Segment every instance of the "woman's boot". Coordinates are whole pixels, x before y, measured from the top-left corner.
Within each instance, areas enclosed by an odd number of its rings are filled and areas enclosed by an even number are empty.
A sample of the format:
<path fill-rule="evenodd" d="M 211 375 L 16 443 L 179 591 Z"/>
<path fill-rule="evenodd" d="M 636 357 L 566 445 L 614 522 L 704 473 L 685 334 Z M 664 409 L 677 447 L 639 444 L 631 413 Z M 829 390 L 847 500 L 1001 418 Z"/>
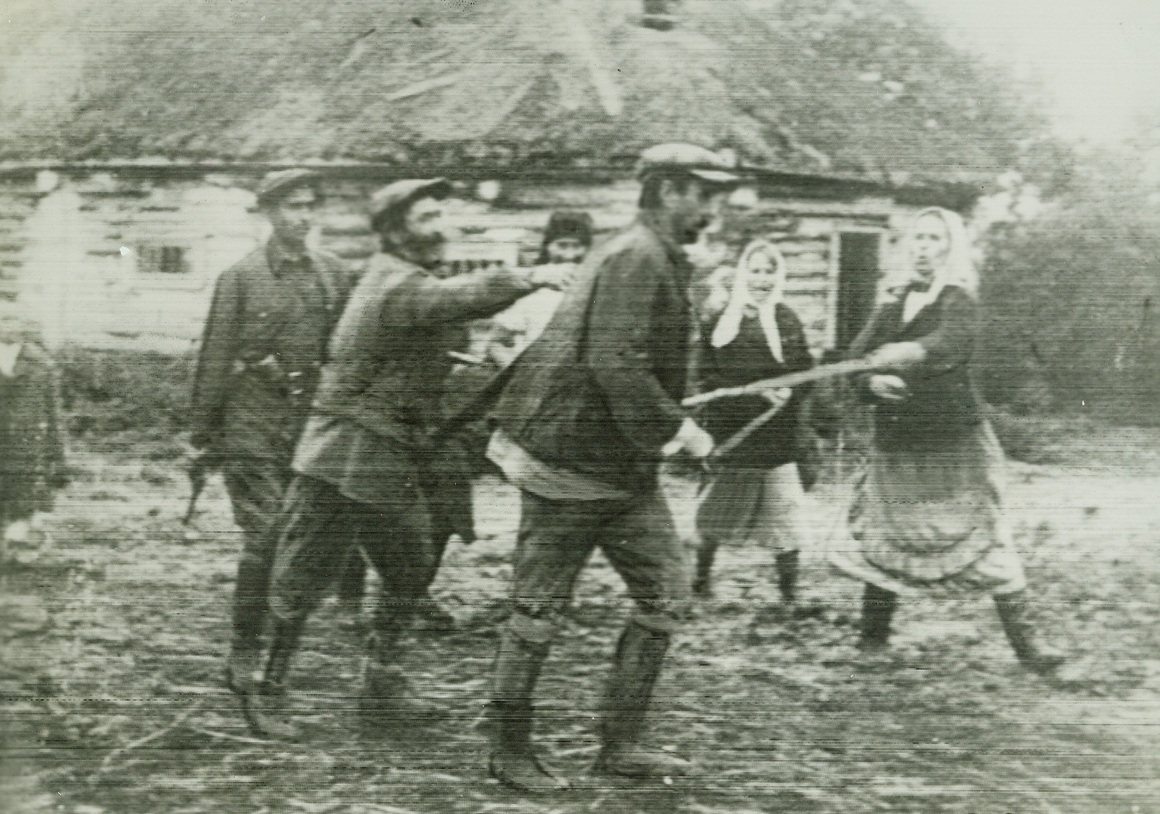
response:
<path fill-rule="evenodd" d="M 866 583 L 862 603 L 861 631 L 859 648 L 870 652 L 883 650 L 887 647 L 891 630 L 891 623 L 897 604 L 897 594 L 870 583 Z"/>
<path fill-rule="evenodd" d="M 695 596 L 706 599 L 712 595 L 711 573 L 713 568 L 716 553 L 719 545 L 718 541 L 710 537 L 703 537 L 697 550 L 696 563 L 696 568 L 692 585 L 692 591 Z"/>
<path fill-rule="evenodd" d="M 1005 632 L 1020 662 L 1033 671 L 1043 674 L 1051 672 L 1063 664 L 1066 659 L 1065 654 L 1059 649 L 1043 643 L 1040 639 L 1028 614 L 1025 591 L 1019 591 L 1015 593 L 993 596 Z"/>
<path fill-rule="evenodd" d="M 783 601 L 787 605 L 793 605 L 796 600 L 796 590 L 798 577 L 800 553 L 797 549 L 778 552 L 775 556 L 775 566 L 779 591 Z"/>
<path fill-rule="evenodd" d="M 506 630 L 502 636 L 494 667 L 492 696 L 486 715 L 486 721 L 491 731 L 492 748 L 489 760 L 489 773 L 505 785 L 526 793 L 548 793 L 567 788 L 568 784 L 550 773 L 537 759 L 531 741 L 534 719 L 532 695 L 549 648 L 548 644 L 537 644 L 523 640 Z"/>

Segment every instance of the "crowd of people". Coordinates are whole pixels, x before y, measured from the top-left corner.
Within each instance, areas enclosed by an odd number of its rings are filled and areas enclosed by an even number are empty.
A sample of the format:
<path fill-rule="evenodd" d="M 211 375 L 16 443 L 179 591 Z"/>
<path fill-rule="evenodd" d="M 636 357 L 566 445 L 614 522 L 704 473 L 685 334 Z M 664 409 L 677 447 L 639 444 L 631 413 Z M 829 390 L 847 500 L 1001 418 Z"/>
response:
<path fill-rule="evenodd" d="M 399 654 L 416 617 L 453 623 L 428 593 L 449 539 L 472 540 L 471 480 L 484 457 L 520 492 L 520 519 L 512 556 L 512 585 L 495 657 L 486 719 L 491 745 L 488 770 L 501 782 L 527 792 L 549 792 L 567 785 L 539 760 L 532 741 L 536 684 L 581 572 L 599 548 L 635 601 L 617 642 L 600 712 L 597 772 L 643 779 L 684 774 L 689 764 L 669 751 L 649 748 L 645 734 L 650 697 L 691 595 L 711 595 L 713 559 L 720 545 L 752 542 L 771 551 L 783 601 L 796 600 L 799 548 L 811 544 L 817 448 L 809 419 L 810 384 L 779 385 L 785 375 L 827 372 L 814 364 L 801 321 L 785 298 L 786 263 L 774 242 L 753 241 L 735 263 L 697 281 L 686 250 L 720 214 L 725 197 L 745 180 L 716 154 L 692 145 L 666 144 L 641 155 L 639 214 L 630 227 L 596 245 L 591 216 L 569 210 L 551 215 L 537 264 L 449 274 L 443 270 L 444 208 L 453 187 L 444 179 L 399 180 L 374 193 L 368 207 L 379 249 L 360 276 L 307 243 L 321 197 L 313 171 L 270 173 L 257 190 L 258 206 L 273 227 L 269 241 L 219 277 L 200 349 L 189 420 L 201 465 L 220 469 L 244 540 L 234 588 L 226 681 L 252 731 L 267 738 L 298 738 L 288 697 L 293 662 L 306 620 L 332 589 L 359 607 L 368 563 L 378 578 L 361 671 L 360 708 L 368 718 L 425 716 L 434 706 L 408 687 Z M 831 555 L 837 570 L 865 583 L 860 646 L 871 651 L 886 647 L 898 596 L 991 594 L 1017 658 L 1034 671 L 1049 673 L 1064 655 L 1041 641 L 1027 617 L 1026 580 L 1003 515 L 1002 454 L 969 374 L 979 289 L 961 217 L 941 208 L 920 212 L 909 237 L 909 264 L 885 285 L 881 303 L 847 353 L 863 363 L 851 386 L 874 410 L 873 448 L 849 512 L 850 544 Z M 5 336 L 0 348 L 0 433 L 5 452 L 0 511 L 8 535 L 20 533 L 62 474 L 52 364 L 36 344 Z M 673 456 L 701 463 L 709 474 L 698 497 L 696 563 L 689 559 L 657 477 L 663 461 Z M 467 398 L 449 399 L 465 359 L 488 374 Z M 745 394 L 686 407 L 688 397 L 740 387 Z M 488 318 L 484 354 L 466 354 L 474 326 Z"/>

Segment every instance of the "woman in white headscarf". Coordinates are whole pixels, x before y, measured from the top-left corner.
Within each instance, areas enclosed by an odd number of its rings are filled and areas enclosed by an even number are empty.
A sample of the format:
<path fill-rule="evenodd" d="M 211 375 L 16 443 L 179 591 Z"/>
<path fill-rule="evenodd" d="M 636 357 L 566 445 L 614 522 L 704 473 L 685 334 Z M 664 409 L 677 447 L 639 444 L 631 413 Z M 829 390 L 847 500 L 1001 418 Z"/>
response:
<path fill-rule="evenodd" d="M 694 593 L 708 596 L 714 558 L 720 543 L 751 541 L 774 548 L 779 591 L 787 604 L 794 601 L 798 566 L 798 544 L 807 531 L 805 499 L 797 464 L 803 453 L 800 425 L 805 388 L 775 390 L 765 395 L 721 400 L 706 405 L 699 420 L 718 442 L 725 441 L 774 404 L 783 404 L 781 411 L 721 461 L 721 471 L 709 487 L 696 515 L 699 544 Z M 707 304 L 699 366 L 700 386 L 706 390 L 735 386 L 810 368 L 813 363 L 800 320 L 783 300 L 786 270 L 784 258 L 772 243 L 756 242 L 747 247 L 731 276 L 731 287 L 719 285 Z"/>
<path fill-rule="evenodd" d="M 989 593 L 994 597 L 1005 631 L 1020 661 L 1040 673 L 1060 666 L 1064 655 L 1040 642 L 1026 614 L 1026 579 L 1002 509 L 1004 457 L 973 383 L 969 369 L 978 315 L 978 285 L 963 220 L 953 212 L 933 207 L 918 214 L 909 239 L 910 269 L 894 286 L 849 350 L 851 356 L 869 355 L 891 371 L 862 377 L 858 389 L 874 406 L 874 441 L 868 469 L 856 492 L 849 516 L 855 550 L 832 553 L 831 560 L 839 570 L 865 582 L 860 646 L 870 651 L 886 647 L 898 595 Z"/>

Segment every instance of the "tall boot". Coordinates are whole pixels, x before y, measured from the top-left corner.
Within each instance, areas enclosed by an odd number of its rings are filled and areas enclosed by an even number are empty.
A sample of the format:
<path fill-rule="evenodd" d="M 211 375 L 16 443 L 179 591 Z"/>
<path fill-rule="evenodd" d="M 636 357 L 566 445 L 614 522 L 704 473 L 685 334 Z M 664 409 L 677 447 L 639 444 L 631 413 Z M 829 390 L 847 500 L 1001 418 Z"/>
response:
<path fill-rule="evenodd" d="M 487 712 L 488 723 L 491 729 L 492 750 L 489 759 L 489 773 L 502 783 L 525 793 L 547 793 L 567 788 L 567 783 L 551 774 L 536 758 L 531 741 L 534 719 L 532 696 L 549 649 L 548 644 L 535 644 L 523 640 L 506 630 L 502 635 L 494 666 L 492 695 Z"/>
<path fill-rule="evenodd" d="M 619 640 L 603 706 L 602 734 L 603 746 L 594 766 L 595 772 L 642 778 L 684 775 L 689 769 L 689 762 L 668 753 L 642 746 L 640 741 L 645 729 L 649 702 L 671 640 L 671 634 L 652 630 L 630 621 Z"/>
<path fill-rule="evenodd" d="M 372 630 L 366 638 L 366 651 L 362 664 L 359 700 L 360 711 L 371 721 L 381 723 L 405 723 L 410 720 L 435 717 L 442 712 L 442 708 L 415 697 L 404 673 L 397 662 L 400 654 L 399 642 L 409 627 L 412 616 L 412 599 L 393 600 L 380 593 L 372 623 Z"/>
<path fill-rule="evenodd" d="M 1039 638 L 1033 622 L 1029 619 L 1025 591 L 1020 591 L 1015 593 L 993 596 L 1006 635 L 1021 663 L 1030 669 L 1041 674 L 1049 673 L 1063 664 L 1066 659 L 1065 654 L 1057 648 L 1043 643 Z"/>
<path fill-rule="evenodd" d="M 692 585 L 692 591 L 695 596 L 705 598 L 712 596 L 712 584 L 711 575 L 719 543 L 715 538 L 703 537 L 697 550 L 695 575 Z"/>
<path fill-rule="evenodd" d="M 785 604 L 790 605 L 795 604 L 799 567 L 800 553 L 797 549 L 778 552 L 775 556 L 775 567 L 779 591 Z"/>
<path fill-rule="evenodd" d="M 353 547 L 347 554 L 338 579 L 336 591 L 340 608 L 348 626 L 356 627 L 360 624 L 360 620 L 366 584 L 367 565 L 361 548 Z"/>
<path fill-rule="evenodd" d="M 861 634 L 859 644 L 860 649 L 871 652 L 883 650 L 887 647 L 891 630 L 891 622 L 897 606 L 897 594 L 867 582 L 865 587 L 862 603 Z"/>
<path fill-rule="evenodd" d="M 252 694 L 256 687 L 252 677 L 260 664 L 261 640 L 267 613 L 270 564 L 256 557 L 244 553 L 239 562 L 232 605 L 232 631 L 230 653 L 227 659 L 225 674 L 226 685 L 232 691 L 242 697 Z"/>
<path fill-rule="evenodd" d="M 424 585 L 423 593 L 414 600 L 413 612 L 415 616 L 422 620 L 428 629 L 439 632 L 453 631 L 456 626 L 456 618 L 438 604 L 430 594 L 430 587 L 438 573 L 450 536 L 440 531 L 433 536 L 431 544 L 431 560 L 430 567 L 423 579 Z"/>
<path fill-rule="evenodd" d="M 287 715 L 286 694 L 286 679 L 293 656 L 297 649 L 304 623 L 303 619 L 287 620 L 275 620 L 271 644 L 263 678 L 256 691 L 245 697 L 244 708 L 247 720 L 252 730 L 262 736 L 290 740 L 298 738 L 298 731 Z"/>

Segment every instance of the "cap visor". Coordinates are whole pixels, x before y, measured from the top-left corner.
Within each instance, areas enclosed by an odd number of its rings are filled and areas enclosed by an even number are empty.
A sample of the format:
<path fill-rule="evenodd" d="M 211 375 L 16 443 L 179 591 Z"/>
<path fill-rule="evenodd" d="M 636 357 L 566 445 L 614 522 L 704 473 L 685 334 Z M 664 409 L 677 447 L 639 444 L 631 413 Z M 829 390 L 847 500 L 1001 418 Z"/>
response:
<path fill-rule="evenodd" d="M 742 178 L 735 174 L 719 170 L 699 169 L 692 169 L 688 171 L 693 176 L 712 183 L 721 184 L 736 184 L 741 182 Z"/>

